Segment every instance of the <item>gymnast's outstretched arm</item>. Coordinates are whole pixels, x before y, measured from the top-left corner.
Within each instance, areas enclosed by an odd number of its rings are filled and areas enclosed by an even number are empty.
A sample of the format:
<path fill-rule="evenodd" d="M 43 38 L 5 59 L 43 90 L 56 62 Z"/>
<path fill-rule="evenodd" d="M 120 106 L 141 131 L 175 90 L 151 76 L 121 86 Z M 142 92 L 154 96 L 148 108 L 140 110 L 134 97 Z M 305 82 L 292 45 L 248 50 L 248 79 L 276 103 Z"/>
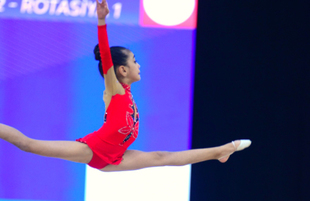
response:
<path fill-rule="evenodd" d="M 98 33 L 99 49 L 101 58 L 103 74 L 105 81 L 106 92 L 111 95 L 119 94 L 123 94 L 124 92 L 123 88 L 119 82 L 118 81 L 115 73 L 111 55 L 110 50 L 108 39 L 107 30 L 106 20 L 105 19 L 109 12 L 108 6 L 106 0 L 103 0 L 101 3 L 97 0 L 96 0 L 97 4 L 98 26 Z"/>

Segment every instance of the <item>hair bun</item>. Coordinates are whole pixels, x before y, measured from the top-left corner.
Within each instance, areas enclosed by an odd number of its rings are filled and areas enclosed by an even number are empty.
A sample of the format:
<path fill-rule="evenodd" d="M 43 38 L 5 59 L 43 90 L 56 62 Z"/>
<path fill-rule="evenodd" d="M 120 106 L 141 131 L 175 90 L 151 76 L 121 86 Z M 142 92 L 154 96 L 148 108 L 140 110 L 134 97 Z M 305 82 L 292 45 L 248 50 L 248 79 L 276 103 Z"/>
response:
<path fill-rule="evenodd" d="M 100 61 L 101 61 L 100 53 L 99 49 L 99 45 L 97 44 L 94 49 L 93 51 L 95 55 L 95 60 Z"/>

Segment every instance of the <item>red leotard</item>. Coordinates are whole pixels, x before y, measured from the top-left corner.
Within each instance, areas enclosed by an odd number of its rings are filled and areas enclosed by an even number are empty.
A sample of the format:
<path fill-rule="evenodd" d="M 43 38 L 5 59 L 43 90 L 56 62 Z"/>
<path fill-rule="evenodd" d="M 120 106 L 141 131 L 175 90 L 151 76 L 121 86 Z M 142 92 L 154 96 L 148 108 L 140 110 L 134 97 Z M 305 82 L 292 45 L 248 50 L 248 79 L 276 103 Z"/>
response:
<path fill-rule="evenodd" d="M 124 153 L 127 149 L 134 141 L 138 137 L 139 120 L 139 116 L 138 111 L 130 90 L 130 86 L 123 84 L 122 85 L 125 90 L 125 94 L 121 95 L 119 94 L 112 96 L 111 101 L 107 109 L 105 116 L 105 120 L 103 126 L 97 131 L 88 135 L 82 138 L 76 140 L 80 142 L 85 143 L 90 147 L 93 152 L 93 157 L 88 165 L 95 168 L 100 169 L 104 168 L 108 164 L 118 165 L 121 161 Z M 106 48 L 101 46 L 102 34 L 106 38 L 106 26 L 98 27 L 99 45 L 102 60 L 105 60 L 102 53 Z M 110 66 L 111 68 L 111 63 L 107 62 L 103 66 L 104 73 L 105 75 Z M 110 58 L 110 53 L 106 55 Z"/>

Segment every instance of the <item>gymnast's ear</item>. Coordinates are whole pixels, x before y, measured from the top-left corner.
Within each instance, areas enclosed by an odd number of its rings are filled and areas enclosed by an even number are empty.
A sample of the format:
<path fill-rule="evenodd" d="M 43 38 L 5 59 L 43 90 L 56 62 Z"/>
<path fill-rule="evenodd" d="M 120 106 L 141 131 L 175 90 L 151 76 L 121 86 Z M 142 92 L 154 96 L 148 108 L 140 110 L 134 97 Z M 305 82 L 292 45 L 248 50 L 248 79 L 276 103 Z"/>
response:
<path fill-rule="evenodd" d="M 128 73 L 128 67 L 124 65 L 120 65 L 122 66 L 119 66 L 117 70 L 119 75 L 123 76 L 121 77 L 126 77 Z"/>

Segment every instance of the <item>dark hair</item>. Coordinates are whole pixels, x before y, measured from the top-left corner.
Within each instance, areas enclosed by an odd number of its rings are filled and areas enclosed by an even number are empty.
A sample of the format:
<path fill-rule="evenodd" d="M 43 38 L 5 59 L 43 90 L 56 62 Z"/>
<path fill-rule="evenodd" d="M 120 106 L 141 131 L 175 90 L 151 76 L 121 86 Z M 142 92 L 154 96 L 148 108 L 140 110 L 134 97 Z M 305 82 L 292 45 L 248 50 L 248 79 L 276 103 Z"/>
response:
<path fill-rule="evenodd" d="M 115 74 L 118 67 L 122 65 L 126 66 L 127 65 L 128 53 L 130 50 L 124 47 L 118 46 L 112 46 L 111 48 L 110 46 L 111 57 L 112 55 L 112 60 L 114 67 Z M 102 63 L 101 60 L 99 48 L 99 45 L 97 44 L 94 49 L 95 59 L 99 61 L 98 67 L 101 75 L 103 77 Z"/>

